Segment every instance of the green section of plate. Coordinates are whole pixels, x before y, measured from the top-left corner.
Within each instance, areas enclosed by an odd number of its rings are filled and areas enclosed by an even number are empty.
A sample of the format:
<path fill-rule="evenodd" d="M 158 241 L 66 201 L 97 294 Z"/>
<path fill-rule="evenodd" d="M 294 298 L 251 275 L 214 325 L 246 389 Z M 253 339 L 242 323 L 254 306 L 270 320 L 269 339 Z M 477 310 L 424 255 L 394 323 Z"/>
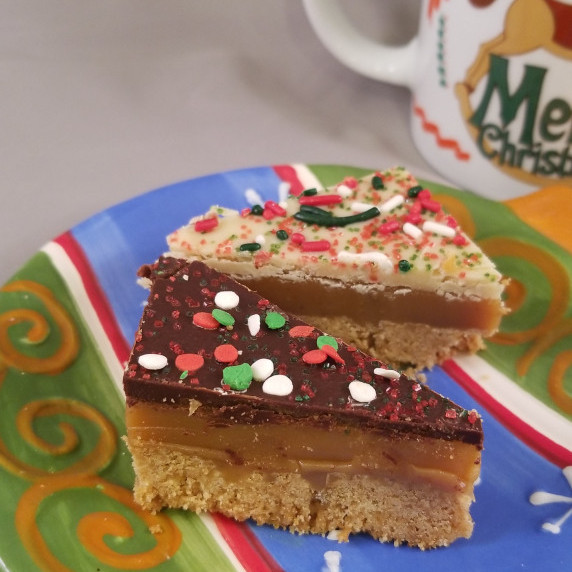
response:
<path fill-rule="evenodd" d="M 566 412 L 549 389 L 551 368 L 556 360 L 571 348 L 572 327 L 566 330 L 566 325 L 572 318 L 572 300 L 569 287 L 572 283 L 572 254 L 524 222 L 505 204 L 485 199 L 473 194 L 426 181 L 420 181 L 436 195 L 446 195 L 457 200 L 466 207 L 474 227 L 474 239 L 494 261 L 501 272 L 517 285 L 522 297 L 517 308 L 502 319 L 501 332 L 504 342 L 500 344 L 498 336 L 486 342 L 486 349 L 480 355 L 521 387 L 560 414 L 572 420 L 572 414 Z M 568 395 L 572 395 L 572 385 L 564 377 L 551 383 L 560 385 Z M 537 344 L 541 349 L 537 355 L 533 352 Z M 556 333 L 562 329 L 562 336 Z"/>
<path fill-rule="evenodd" d="M 121 437 L 125 432 L 123 399 L 99 350 L 97 341 L 84 322 L 64 281 L 45 253 L 40 252 L 27 263 L 4 288 L 18 287 L 16 291 L 0 291 L 0 323 L 7 335 L 9 348 L 3 347 L 4 362 L 0 362 L 0 477 L 0 522 L 3 532 L 0 542 L 3 570 L 51 570 L 48 561 L 35 562 L 26 549 L 25 542 L 15 527 L 16 515 L 30 494 L 51 483 L 67 471 L 72 473 L 71 483 L 41 498 L 30 517 L 32 532 L 37 533 L 59 565 L 71 570 L 116 570 L 120 568 L 101 561 L 77 538 L 81 520 L 108 510 L 114 519 L 122 516 L 133 530 L 132 536 L 104 535 L 104 542 L 111 551 L 119 555 L 135 555 L 153 550 L 157 542 L 144 521 L 127 505 L 106 493 L 105 483 L 125 491 L 129 499 L 134 477 L 130 457 Z M 199 517 L 193 513 L 167 510 L 165 518 L 170 518 L 182 535 L 182 544 L 173 557 L 152 568 L 165 571 L 181 570 L 230 572 L 236 570 Z M 51 445 L 62 445 L 68 432 L 77 436 L 77 442 L 60 454 L 42 450 L 40 445 L 28 442 L 35 435 Z M 53 359 L 63 348 L 73 346 L 71 330 L 76 332 L 79 343 L 77 356 L 72 359 Z M 77 475 L 73 467 L 89 458 L 99 445 L 105 451 Z M 102 483 L 94 487 L 84 486 L 85 473 Z M 35 341 L 30 341 L 35 329 L 42 330 L 42 323 L 48 327 Z M 35 406 L 38 410 L 25 421 L 26 411 Z M 57 372 L 49 371 L 55 367 L 62 370 Z M 120 569 L 134 569 L 128 565 Z"/>

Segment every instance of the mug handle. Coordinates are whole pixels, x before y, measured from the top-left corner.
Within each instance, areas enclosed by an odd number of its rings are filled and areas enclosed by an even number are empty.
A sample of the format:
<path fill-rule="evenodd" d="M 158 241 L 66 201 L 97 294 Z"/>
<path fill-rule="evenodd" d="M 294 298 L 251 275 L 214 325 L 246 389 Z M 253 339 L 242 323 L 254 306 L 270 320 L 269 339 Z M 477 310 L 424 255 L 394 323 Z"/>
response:
<path fill-rule="evenodd" d="M 303 0 L 306 13 L 315 32 L 324 45 L 337 59 L 348 67 L 365 76 L 381 81 L 411 88 L 413 84 L 415 64 L 418 52 L 418 37 L 416 36 L 405 45 L 398 47 L 391 47 L 369 39 L 359 32 L 345 14 L 338 0 Z"/>

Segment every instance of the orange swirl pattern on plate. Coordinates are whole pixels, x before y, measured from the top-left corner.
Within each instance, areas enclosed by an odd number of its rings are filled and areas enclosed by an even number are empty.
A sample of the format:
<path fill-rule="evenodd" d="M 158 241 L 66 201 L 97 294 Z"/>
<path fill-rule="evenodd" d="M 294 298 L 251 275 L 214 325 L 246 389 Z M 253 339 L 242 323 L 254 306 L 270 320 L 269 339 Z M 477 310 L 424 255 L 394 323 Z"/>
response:
<path fill-rule="evenodd" d="M 502 330 L 492 338 L 492 342 L 502 345 L 513 346 L 522 345 L 526 347 L 516 364 L 516 370 L 519 376 L 526 376 L 536 359 L 572 334 L 572 319 L 566 317 L 571 295 L 570 280 L 566 269 L 560 261 L 543 248 L 528 242 L 499 234 L 475 240 L 483 250 L 495 260 L 504 257 L 520 259 L 537 269 L 547 282 L 550 289 L 550 295 L 540 323 L 532 324 L 527 319 L 527 325 L 512 331 Z M 504 203 L 525 223 L 568 251 L 572 253 L 572 234 L 570 230 L 570 211 L 562 206 L 572 202 L 572 188 L 561 185 L 555 185 Z M 547 384 L 548 393 L 554 404 L 565 413 L 572 414 L 572 397 L 565 388 L 566 374 L 572 366 L 572 350 L 565 350 L 557 353 L 548 375 Z M 506 304 L 512 314 L 526 311 L 525 302 L 530 293 L 532 285 L 512 275 L 506 290 Z M 455 217 L 470 237 L 475 238 L 476 226 L 470 211 L 460 200 L 452 196 L 443 194 L 436 197 Z"/>
<path fill-rule="evenodd" d="M 19 499 L 15 515 L 15 524 L 21 540 L 29 554 L 42 569 L 53 571 L 71 570 L 53 554 L 39 527 L 37 517 L 43 501 L 55 494 L 74 489 L 88 489 L 107 496 L 117 501 L 144 523 L 154 538 L 155 544 L 151 549 L 136 553 L 124 554 L 113 550 L 103 539 L 109 535 L 124 538 L 131 538 L 135 532 L 123 515 L 110 511 L 91 512 L 80 518 L 76 529 L 81 545 L 100 561 L 118 569 L 137 570 L 152 568 L 171 558 L 177 551 L 182 541 L 181 533 L 169 517 L 148 515 L 133 503 L 131 490 L 109 482 L 97 475 L 112 462 L 117 453 L 117 433 L 113 424 L 94 407 L 76 399 L 54 397 L 29 401 L 17 412 L 15 428 L 26 445 L 49 461 L 77 452 L 81 439 L 74 425 L 68 421 L 58 421 L 57 425 L 61 438 L 59 443 L 53 443 L 37 433 L 35 426 L 41 419 L 66 417 L 87 422 L 96 428 L 98 435 L 90 451 L 60 470 L 54 470 L 52 462 L 47 462 L 45 468 L 27 463 L 12 452 L 4 442 L 0 439 L 0 465 L 19 478 L 34 482 Z M 2 292 L 17 294 L 16 300 L 23 306 L 11 308 L 0 315 L 0 381 L 4 380 L 8 368 L 36 376 L 41 381 L 43 376 L 53 376 L 63 372 L 73 364 L 80 351 L 79 334 L 72 318 L 48 288 L 36 281 L 18 280 L 3 286 Z M 46 357 L 19 350 L 9 330 L 22 322 L 29 325 L 21 344 L 31 344 L 35 347 L 50 341 L 52 350 Z M 41 303 L 42 311 L 28 307 L 30 296 L 35 296 Z M 69 502 L 65 494 L 61 503 Z M 52 330 L 51 323 L 56 326 L 57 332 Z"/>
<path fill-rule="evenodd" d="M 549 238 L 572 254 L 572 232 L 570 232 L 570 209 L 563 206 L 572 202 L 572 188 L 564 185 L 553 185 L 526 196 L 510 200 L 505 203 L 525 222 Z M 547 269 L 545 273 L 550 282 L 553 296 L 550 316 L 546 315 L 540 329 L 532 339 L 533 343 L 517 364 L 517 370 L 520 375 L 525 375 L 534 361 L 544 352 L 572 334 L 572 319 L 564 317 L 570 298 L 570 282 L 565 269 L 559 262 L 545 254 L 542 256 L 536 255 L 536 261 Z M 555 403 L 566 413 L 572 414 L 572 397 L 564 387 L 565 377 L 572 364 L 572 350 L 565 350 L 557 354 L 548 375 L 548 390 Z M 520 254 L 527 258 L 531 252 L 530 245 L 526 245 L 526 251 Z"/>
<path fill-rule="evenodd" d="M 153 567 L 170 558 L 177 550 L 181 542 L 181 534 L 169 518 L 163 515 L 153 515 L 140 509 L 133 501 L 131 491 L 108 482 L 94 475 L 61 475 L 35 484 L 22 495 L 16 514 L 16 528 L 27 549 L 36 561 L 51 571 L 72 571 L 51 553 L 37 526 L 36 515 L 43 500 L 53 494 L 75 488 L 91 488 L 114 499 L 128 508 L 144 521 L 156 541 L 155 546 L 146 552 L 131 554 L 120 554 L 105 544 L 104 537 L 110 535 L 127 538 L 133 535 L 133 529 L 123 516 L 109 511 L 101 511 L 87 514 L 79 520 L 77 530 L 78 536 L 82 545 L 101 561 L 116 568 L 127 570 L 140 570 Z"/>
<path fill-rule="evenodd" d="M 43 439 L 34 432 L 34 421 L 40 417 L 63 414 L 85 419 L 95 424 L 99 430 L 99 439 L 92 451 L 75 463 L 60 471 L 59 474 L 72 474 L 77 475 L 94 473 L 105 468 L 116 454 L 116 445 L 117 435 L 114 427 L 107 418 L 89 405 L 75 400 L 63 398 L 54 398 L 50 399 L 33 401 L 28 403 L 19 411 L 16 422 L 16 428 L 24 440 L 35 449 L 48 455 L 53 456 L 65 455 L 74 451 L 80 441 L 78 435 L 71 423 L 63 422 L 59 423 L 59 428 L 63 436 L 61 444 L 55 445 Z M 19 477 L 28 480 L 37 480 L 45 478 L 49 478 L 53 475 L 52 471 L 32 466 L 23 462 L 10 452 L 0 440 L 0 464 Z"/>
<path fill-rule="evenodd" d="M 27 280 L 18 280 L 3 286 L 1 292 L 21 292 L 24 298 L 31 294 L 40 299 L 49 311 L 52 318 L 60 330 L 61 342 L 56 352 L 51 357 L 41 357 L 28 355 L 20 351 L 13 343 L 9 334 L 10 328 L 22 322 L 26 322 L 31 324 L 25 341 L 30 344 L 40 344 L 50 335 L 50 325 L 44 316 L 37 311 L 24 307 L 5 312 L 0 315 L 0 376 L 7 366 L 13 367 L 29 373 L 37 373 L 56 374 L 67 368 L 75 359 L 79 350 L 79 340 L 75 326 L 65 310 L 59 303 L 49 289 L 39 283 Z"/>

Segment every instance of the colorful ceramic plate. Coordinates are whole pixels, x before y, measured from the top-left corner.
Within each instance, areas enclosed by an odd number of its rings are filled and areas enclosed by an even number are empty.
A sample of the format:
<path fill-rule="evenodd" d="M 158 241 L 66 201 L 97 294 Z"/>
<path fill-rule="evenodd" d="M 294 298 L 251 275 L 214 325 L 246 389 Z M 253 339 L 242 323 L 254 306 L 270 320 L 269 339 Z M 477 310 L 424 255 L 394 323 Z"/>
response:
<path fill-rule="evenodd" d="M 479 356 L 451 361 L 427 374 L 429 385 L 467 407 L 481 410 L 486 434 L 482 474 L 472 511 L 476 524 L 473 537 L 446 548 L 425 552 L 404 546 L 398 548 L 358 534 L 343 545 L 319 536 L 299 536 L 250 523 L 237 523 L 216 515 L 199 516 L 184 511 L 168 511 L 156 517 L 142 513 L 132 502 L 130 491 L 133 480 L 130 458 L 122 440 L 124 405 L 120 378 L 147 293 L 134 281 L 138 267 L 155 259 L 166 248 L 165 235 L 214 203 L 240 209 L 247 205 L 245 191 L 254 188 L 263 200 L 276 198 L 284 180 L 296 188 L 330 184 L 368 170 L 336 166 L 285 165 L 221 173 L 168 186 L 106 210 L 45 245 L 0 291 L 0 569 L 12 571 L 54 570 L 255 571 L 334 571 L 338 555 L 343 571 L 406 570 L 559 570 L 572 568 L 572 406 L 572 299 L 570 293 L 572 269 L 572 240 L 568 219 L 572 209 L 572 189 L 552 188 L 506 203 L 496 203 L 428 182 L 424 182 L 512 279 L 507 301 L 514 311 L 504 322 L 502 331 Z"/>

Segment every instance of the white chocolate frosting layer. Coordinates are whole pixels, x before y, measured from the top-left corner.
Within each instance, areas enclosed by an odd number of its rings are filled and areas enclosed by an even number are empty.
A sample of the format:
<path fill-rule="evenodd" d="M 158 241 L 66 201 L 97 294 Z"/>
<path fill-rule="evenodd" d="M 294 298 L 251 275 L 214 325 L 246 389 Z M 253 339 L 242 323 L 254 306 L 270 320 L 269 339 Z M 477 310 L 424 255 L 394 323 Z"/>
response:
<path fill-rule="evenodd" d="M 431 196 L 430 191 L 420 187 L 414 177 L 403 168 L 394 168 L 358 179 L 347 178 L 330 188 L 304 191 L 299 197 L 291 195 L 280 205 L 272 201 L 239 212 L 216 206 L 169 235 L 168 242 L 172 254 L 179 257 L 203 260 L 213 264 L 219 270 L 235 276 L 281 276 L 285 279 L 302 280 L 308 276 L 369 288 L 406 288 L 435 292 L 442 295 L 480 299 L 499 299 L 504 288 L 502 277 L 492 262 Z"/>

